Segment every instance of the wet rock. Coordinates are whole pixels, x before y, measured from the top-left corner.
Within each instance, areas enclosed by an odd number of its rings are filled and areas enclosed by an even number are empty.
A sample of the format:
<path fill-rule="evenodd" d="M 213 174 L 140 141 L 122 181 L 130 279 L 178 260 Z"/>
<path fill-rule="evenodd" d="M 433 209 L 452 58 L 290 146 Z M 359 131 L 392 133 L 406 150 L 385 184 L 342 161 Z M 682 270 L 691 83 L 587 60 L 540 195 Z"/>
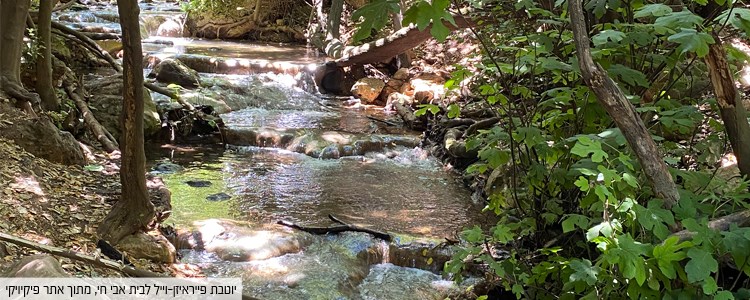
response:
<path fill-rule="evenodd" d="M 139 259 L 147 259 L 155 262 L 170 263 L 175 262 L 176 252 L 175 248 L 162 234 L 157 234 L 153 235 L 144 233 L 138 233 L 133 235 L 127 236 L 116 245 L 117 249 L 131 257 Z"/>
<path fill-rule="evenodd" d="M 170 162 L 161 162 L 154 165 L 153 170 L 162 173 L 175 173 L 183 170 L 185 169 L 181 166 Z"/>
<path fill-rule="evenodd" d="M 10 124 L 4 123 L 0 124 L 0 136 L 12 140 L 28 152 L 38 157 L 53 162 L 68 165 L 85 165 L 86 161 L 82 150 L 75 138 L 69 132 L 61 131 L 46 117 L 36 119 L 28 119 L 16 120 Z"/>
<path fill-rule="evenodd" d="M 72 277 L 63 270 L 58 260 L 49 255 L 44 255 L 36 255 L 24 257 L 9 270 L 9 271 L 2 275 L 2 277 L 51 278 Z"/>
<path fill-rule="evenodd" d="M 149 76 L 149 78 L 156 78 L 158 81 L 169 84 L 176 84 L 186 88 L 195 88 L 200 86 L 200 80 L 198 74 L 195 70 L 191 69 L 178 60 L 169 58 L 163 60 L 156 65 Z"/>
<path fill-rule="evenodd" d="M 261 229 L 252 229 L 235 222 L 227 220 L 213 219 L 197 222 L 198 229 L 194 232 L 182 232 L 178 234 L 177 243 L 182 246 L 214 253 L 221 259 L 227 261 L 247 261 L 262 260 L 287 254 L 299 252 L 303 247 L 311 242 L 310 235 L 301 233 L 291 232 L 277 226 Z"/>
<path fill-rule="evenodd" d="M 430 271 L 438 275 L 443 271 L 444 263 L 451 259 L 453 252 L 447 247 L 439 245 L 440 241 L 436 241 L 431 243 L 423 242 L 393 243 L 389 245 L 389 252 L 390 262 L 398 266 L 414 268 Z"/>
<path fill-rule="evenodd" d="M 120 116 L 122 109 L 122 94 L 123 82 L 122 75 L 113 75 L 85 82 L 85 88 L 89 91 L 95 91 L 96 97 L 88 97 L 90 107 L 94 115 L 101 124 L 118 140 L 121 135 L 122 131 L 120 123 Z M 144 134 L 147 138 L 152 136 L 160 130 L 161 126 L 161 120 L 154 103 L 148 90 L 144 88 Z"/>
<path fill-rule="evenodd" d="M 295 138 L 295 132 L 287 132 L 279 130 L 279 131 L 268 128 L 225 128 L 221 130 L 226 143 L 236 145 L 284 148 L 291 144 Z"/>
<path fill-rule="evenodd" d="M 358 80 L 351 89 L 351 93 L 355 96 L 359 98 L 365 103 L 370 103 L 375 101 L 378 97 L 385 86 L 385 84 L 382 80 L 375 78 L 363 78 Z"/>
<path fill-rule="evenodd" d="M 223 201 L 228 200 L 232 198 L 231 196 L 225 193 L 221 192 L 221 193 L 212 194 L 206 197 L 206 200 L 214 202 Z"/>
<path fill-rule="evenodd" d="M 189 180 L 184 182 L 185 183 L 190 186 L 193 187 L 208 187 L 212 185 L 213 184 L 209 181 L 203 180 Z"/>

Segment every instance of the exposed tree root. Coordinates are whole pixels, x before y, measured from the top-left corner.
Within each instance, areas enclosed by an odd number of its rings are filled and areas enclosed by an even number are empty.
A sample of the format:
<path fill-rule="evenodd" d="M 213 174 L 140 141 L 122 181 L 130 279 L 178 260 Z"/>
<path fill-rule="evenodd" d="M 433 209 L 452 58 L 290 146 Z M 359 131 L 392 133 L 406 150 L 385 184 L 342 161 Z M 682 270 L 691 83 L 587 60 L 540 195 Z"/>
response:
<path fill-rule="evenodd" d="M 67 82 L 62 82 L 65 90 L 71 99 L 73 99 L 83 116 L 86 126 L 102 145 L 106 151 L 110 153 L 120 149 L 116 140 L 112 136 L 96 119 L 88 107 L 87 103 L 71 84 Z"/>
<path fill-rule="evenodd" d="M 1 86 L 3 91 L 9 96 L 15 98 L 26 113 L 32 117 L 36 119 L 37 115 L 32 107 L 38 106 L 41 100 L 38 94 L 30 92 L 14 81 L 8 80 L 4 77 L 0 77 Z"/>
<path fill-rule="evenodd" d="M 113 68 L 119 72 L 122 72 L 122 68 L 107 51 L 103 49 L 94 41 L 86 35 L 68 27 L 57 22 L 52 21 L 52 28 L 56 29 L 66 34 L 74 36 L 81 44 L 101 58 L 108 62 Z"/>

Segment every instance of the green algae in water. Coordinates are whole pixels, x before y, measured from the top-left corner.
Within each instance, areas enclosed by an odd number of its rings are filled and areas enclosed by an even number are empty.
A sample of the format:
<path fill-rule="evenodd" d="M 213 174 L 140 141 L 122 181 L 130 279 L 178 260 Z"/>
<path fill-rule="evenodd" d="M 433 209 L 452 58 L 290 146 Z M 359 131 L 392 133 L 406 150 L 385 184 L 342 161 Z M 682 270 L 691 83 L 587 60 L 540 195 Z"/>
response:
<path fill-rule="evenodd" d="M 191 225 L 196 221 L 214 218 L 230 218 L 234 217 L 231 209 L 234 205 L 235 197 L 227 201 L 208 201 L 206 198 L 210 195 L 220 193 L 233 194 L 227 190 L 221 164 L 202 165 L 200 169 L 187 169 L 182 172 L 162 175 L 163 180 L 172 194 L 172 213 L 169 220 L 177 225 Z M 200 180 L 210 181 L 212 185 L 205 187 L 191 187 L 185 182 L 191 180 L 195 181 Z"/>

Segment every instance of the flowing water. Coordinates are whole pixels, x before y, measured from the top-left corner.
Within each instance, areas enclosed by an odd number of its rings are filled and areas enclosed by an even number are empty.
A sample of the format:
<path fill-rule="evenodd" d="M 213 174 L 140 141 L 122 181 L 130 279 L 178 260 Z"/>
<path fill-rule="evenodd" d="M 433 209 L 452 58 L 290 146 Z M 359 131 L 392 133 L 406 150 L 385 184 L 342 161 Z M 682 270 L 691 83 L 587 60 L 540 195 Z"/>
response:
<path fill-rule="evenodd" d="M 260 74 L 201 74 L 203 88 L 182 93 L 194 101 L 226 106 L 222 117 L 226 125 L 227 145 L 149 145 L 147 151 L 151 167 L 175 164 L 183 167 L 175 172 L 159 172 L 172 192 L 173 214 L 167 222 L 198 232 L 199 250 L 182 250 L 182 262 L 198 265 L 205 275 L 243 278 L 245 292 L 261 299 L 442 299 L 463 289 L 444 279 L 439 273 L 451 250 L 439 244 L 463 228 L 483 221 L 479 209 L 458 179 L 445 170 L 441 164 L 417 146 L 420 134 L 373 119 L 399 121 L 379 111 L 352 104 L 352 100 L 330 99 L 311 92 L 309 85 L 300 90 L 301 75 L 280 71 Z M 304 70 L 325 60 L 307 47 L 236 42 L 153 37 L 170 43 L 144 44 L 144 54 L 164 58 L 177 55 L 199 55 L 225 59 L 240 59 L 292 65 Z M 313 235 L 274 224 L 282 219 L 300 225 L 321 227 L 335 225 L 329 214 L 349 223 L 394 234 L 394 241 L 385 242 L 363 233 L 344 233 L 336 235 Z M 57 19 L 72 24 L 120 29 L 111 19 L 112 8 L 103 7 L 95 11 L 64 13 Z M 180 14 L 168 3 L 142 5 L 143 18 L 167 18 Z M 154 100 L 162 106 L 170 103 L 162 96 L 153 93 Z M 153 35 L 154 28 L 144 30 Z"/>

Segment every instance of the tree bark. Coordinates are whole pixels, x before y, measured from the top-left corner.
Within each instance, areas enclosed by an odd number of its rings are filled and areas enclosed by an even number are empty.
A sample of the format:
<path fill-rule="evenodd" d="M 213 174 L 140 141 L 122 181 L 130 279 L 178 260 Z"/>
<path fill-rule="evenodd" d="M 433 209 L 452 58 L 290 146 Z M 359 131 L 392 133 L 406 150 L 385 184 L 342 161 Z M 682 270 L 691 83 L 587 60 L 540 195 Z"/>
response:
<path fill-rule="evenodd" d="M 0 33 L 3 40 L 0 50 L 0 63 L 3 67 L 0 71 L 0 75 L 6 78 L 4 80 L 20 83 L 20 70 L 23 41 L 23 34 L 26 24 L 26 19 L 29 9 L 30 1 L 26 0 L 4 0 L 0 9 L 0 20 L 2 31 Z"/>
<path fill-rule="evenodd" d="M 328 33 L 327 35 L 329 39 L 340 39 L 340 23 L 344 4 L 344 0 L 332 0 L 331 6 L 329 10 L 328 21 L 327 19 L 328 27 L 327 29 Z"/>
<path fill-rule="evenodd" d="M 742 102 L 733 77 L 726 60 L 726 53 L 721 40 L 718 36 L 714 35 L 715 44 L 709 45 L 709 54 L 704 58 L 715 94 L 718 102 L 720 115 L 724 123 L 725 130 L 737 160 L 740 173 L 745 176 L 750 176 L 750 125 L 747 120 L 747 114 Z"/>
<path fill-rule="evenodd" d="M 143 126 L 143 113 L 144 109 L 143 92 L 142 50 L 139 23 L 139 9 L 137 0 L 118 0 L 118 9 L 123 36 L 122 42 L 124 51 L 123 64 L 123 106 L 121 120 L 123 132 L 120 144 L 122 150 L 120 176 L 122 188 L 121 198 L 102 222 L 97 231 L 101 238 L 115 245 L 124 237 L 147 228 L 154 217 L 154 205 L 149 201 L 145 175 L 145 160 Z"/>
<path fill-rule="evenodd" d="M 26 0 L 3 0 L 0 10 L 0 40 L 2 40 L 0 50 L 0 85 L 8 95 L 17 99 L 26 112 L 35 117 L 36 115 L 33 110 L 32 106 L 39 103 L 39 96 L 24 89 L 20 80 L 20 71 L 23 37 L 30 1 Z"/>
<path fill-rule="evenodd" d="M 582 0 L 569 0 L 569 7 L 570 15 L 579 64 L 583 79 L 596 95 L 599 101 L 624 135 L 641 166 L 653 189 L 655 196 L 664 199 L 666 207 L 670 208 L 679 201 L 679 194 L 666 165 L 660 155 L 657 147 L 644 124 L 637 114 L 634 107 L 627 99 L 622 91 L 601 66 L 593 61 L 589 45 L 590 41 L 582 7 Z"/>
<path fill-rule="evenodd" d="M 40 97 L 42 106 L 45 110 L 52 111 L 57 111 L 60 107 L 60 102 L 56 95 L 52 79 L 52 65 L 51 42 L 51 17 L 53 7 L 56 1 L 54 0 L 40 0 L 39 13 L 37 24 L 38 39 L 41 47 L 41 53 L 36 63 L 37 78 L 36 85 L 36 91 Z"/>

